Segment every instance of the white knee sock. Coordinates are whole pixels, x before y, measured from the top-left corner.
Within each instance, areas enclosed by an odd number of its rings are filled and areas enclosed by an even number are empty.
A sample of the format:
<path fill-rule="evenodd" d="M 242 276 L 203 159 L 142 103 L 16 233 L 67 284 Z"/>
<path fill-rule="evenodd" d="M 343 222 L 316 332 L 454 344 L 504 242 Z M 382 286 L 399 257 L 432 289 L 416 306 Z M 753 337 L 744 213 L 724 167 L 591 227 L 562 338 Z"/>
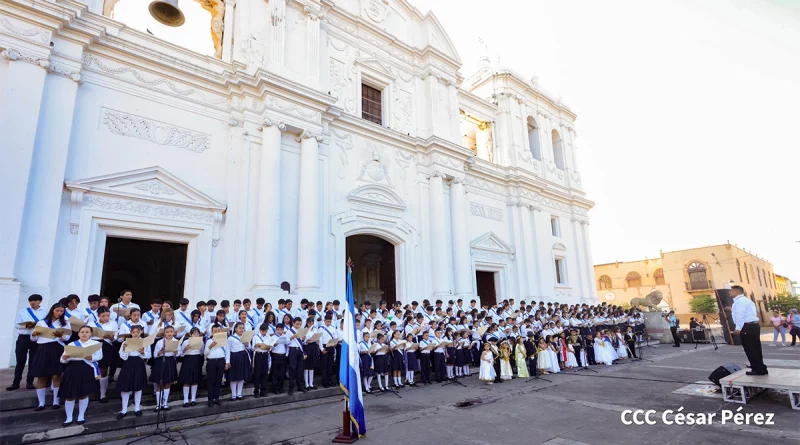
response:
<path fill-rule="evenodd" d="M 122 406 L 121 413 L 127 413 L 130 397 L 130 392 L 121 392 Z"/>
<path fill-rule="evenodd" d="M 183 390 L 184 402 L 185 404 L 189 403 L 189 387 L 187 386 L 183 386 Z"/>
<path fill-rule="evenodd" d="M 409 381 L 412 385 L 414 382 L 414 371 L 409 371 Z"/>
<path fill-rule="evenodd" d="M 170 392 L 170 388 L 165 388 L 163 393 L 163 397 L 162 404 L 163 402 L 163 407 L 167 407 L 168 405 L 168 401 Z"/>
<path fill-rule="evenodd" d="M 235 394 L 237 398 L 242 396 L 243 388 L 244 381 L 236 381 L 238 382 L 233 382 L 233 384 L 235 388 Z"/>
<path fill-rule="evenodd" d="M 99 381 L 100 387 L 100 398 L 106 398 L 107 391 L 108 385 L 108 377 L 101 377 Z"/>
<path fill-rule="evenodd" d="M 469 365 L 466 365 L 464 368 L 464 376 L 469 376 L 470 373 L 470 369 Z M 523 366 L 525 366 L 524 363 Z"/>
<path fill-rule="evenodd" d="M 78 421 L 84 421 L 85 419 L 85 413 L 89 403 L 89 400 L 87 396 L 86 398 L 79 400 L 78 403 L 79 406 Z"/>
<path fill-rule="evenodd" d="M 363 377 L 362 380 L 363 387 L 365 391 L 369 390 L 368 377 Z"/>
<path fill-rule="evenodd" d="M 140 390 L 135 392 L 134 393 L 134 410 L 136 411 L 140 411 L 141 407 L 141 403 L 142 391 Z"/>
<path fill-rule="evenodd" d="M 374 378 L 374 376 L 371 376 L 367 378 L 367 387 L 370 388 L 371 386 L 371 384 Z"/>
<path fill-rule="evenodd" d="M 198 385 L 192 385 L 191 388 L 191 402 L 195 402 L 196 400 L 196 396 L 198 388 Z"/>
<path fill-rule="evenodd" d="M 154 384 L 154 393 L 156 400 L 156 407 L 159 408 L 161 407 L 161 394 L 157 386 L 157 385 Z"/>
<path fill-rule="evenodd" d="M 75 405 L 75 401 L 66 401 L 65 404 L 66 422 L 72 422 L 73 420 L 73 413 Z"/>
<path fill-rule="evenodd" d="M 53 405 L 58 405 L 59 403 L 59 399 L 58 395 L 59 389 L 58 387 L 54 388 L 53 389 Z"/>
<path fill-rule="evenodd" d="M 379 374 L 377 375 L 378 379 L 378 384 L 380 389 L 383 389 L 382 376 L 383 375 Z"/>
<path fill-rule="evenodd" d="M 389 375 L 387 374 L 385 374 L 385 387 L 388 388 L 389 386 Z"/>
<path fill-rule="evenodd" d="M 45 406 L 46 388 L 42 388 L 40 389 L 36 389 L 36 392 L 39 405 L 37 405 L 42 407 Z"/>

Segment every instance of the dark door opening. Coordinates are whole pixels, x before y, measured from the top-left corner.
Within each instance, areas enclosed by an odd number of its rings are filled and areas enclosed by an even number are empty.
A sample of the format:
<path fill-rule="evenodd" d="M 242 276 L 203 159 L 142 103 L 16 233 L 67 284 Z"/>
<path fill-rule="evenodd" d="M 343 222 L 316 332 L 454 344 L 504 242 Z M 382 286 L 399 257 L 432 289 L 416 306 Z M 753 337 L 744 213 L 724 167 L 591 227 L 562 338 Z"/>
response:
<path fill-rule="evenodd" d="M 108 296 L 113 304 L 123 289 L 130 289 L 133 294 L 133 302 L 139 305 L 144 310 L 148 310 L 153 299 L 170 300 L 175 308 L 177 301 L 184 296 L 187 252 L 188 245 L 184 244 L 124 238 L 108 237 L 106 243 L 100 294 Z"/>
<path fill-rule="evenodd" d="M 393 244 L 379 237 L 368 235 L 354 235 L 346 238 L 346 258 L 351 258 L 354 264 L 353 273 L 353 290 L 355 301 L 359 304 L 369 300 L 372 304 L 372 308 L 378 307 L 378 301 L 385 300 L 389 308 L 397 299 L 396 283 L 395 250 Z"/>
<path fill-rule="evenodd" d="M 479 296 L 481 305 L 487 305 L 491 307 L 492 305 L 497 303 L 495 281 L 495 272 L 476 271 L 476 279 L 477 295 Z"/>

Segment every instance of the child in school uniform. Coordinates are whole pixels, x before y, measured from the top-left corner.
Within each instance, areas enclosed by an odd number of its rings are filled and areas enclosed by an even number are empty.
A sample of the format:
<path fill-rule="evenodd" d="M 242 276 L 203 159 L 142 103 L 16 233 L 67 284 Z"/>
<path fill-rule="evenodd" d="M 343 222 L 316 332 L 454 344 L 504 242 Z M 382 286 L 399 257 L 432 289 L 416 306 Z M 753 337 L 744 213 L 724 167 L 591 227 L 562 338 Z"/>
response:
<path fill-rule="evenodd" d="M 153 385 L 156 399 L 156 411 L 170 409 L 168 402 L 171 384 L 177 380 L 177 369 L 176 352 L 165 352 L 166 343 L 174 340 L 175 332 L 174 326 L 166 326 L 164 329 L 164 338 L 156 342 L 153 355 L 155 357 L 149 380 Z M 163 389 L 163 399 L 161 394 Z"/>
<path fill-rule="evenodd" d="M 205 343 L 204 354 L 206 358 L 206 371 L 208 391 L 208 406 L 219 405 L 223 374 L 230 368 L 230 348 L 225 344 L 219 345 L 212 338 Z M 217 323 L 211 324 L 211 336 L 220 332 L 224 332 L 228 328 Z"/>
<path fill-rule="evenodd" d="M 374 354 L 374 370 L 377 377 L 380 391 L 385 392 L 388 387 L 388 375 L 390 368 L 389 355 L 388 357 L 384 351 L 379 351 Z M 384 343 L 384 334 L 378 334 L 375 339 L 375 343 L 382 347 Z M 383 379 L 384 375 L 385 377 L 386 388 L 384 388 Z"/>
<path fill-rule="evenodd" d="M 100 368 L 97 362 L 103 358 L 102 347 L 89 356 L 81 357 L 72 357 L 63 352 L 59 362 L 66 365 L 63 375 L 61 393 L 65 400 L 66 420 L 62 426 L 66 427 L 73 423 L 73 413 L 76 400 L 78 401 L 79 411 L 77 422 L 81 426 L 85 421 L 85 414 L 89 401 L 88 397 L 99 389 Z M 78 330 L 78 339 L 69 345 L 83 348 L 95 345 L 97 341 L 91 340 L 92 329 L 86 324 Z"/>
<path fill-rule="evenodd" d="M 470 372 L 469 367 L 471 360 L 470 346 L 471 342 L 469 338 L 470 331 L 463 330 L 457 340 L 456 352 L 455 369 L 456 376 L 461 377 L 468 377 Z"/>
<path fill-rule="evenodd" d="M 267 385 L 269 380 L 270 358 L 270 352 L 259 347 L 270 346 L 268 332 L 269 326 L 264 322 L 259 327 L 259 332 L 252 337 L 251 344 L 251 350 L 253 351 L 254 371 L 253 376 L 254 390 L 253 394 L 255 398 L 267 397 L 268 393 Z"/>
<path fill-rule="evenodd" d="M 125 352 L 126 343 L 124 341 L 120 347 L 119 356 L 123 362 L 116 385 L 117 390 L 119 391 L 122 399 L 122 408 L 117 417 L 119 421 L 127 415 L 129 402 L 131 393 L 134 393 L 134 414 L 137 418 L 142 416 L 141 407 L 141 402 L 142 392 L 147 384 L 146 362 L 151 356 L 150 348 L 144 347 L 138 350 Z M 134 324 L 129 329 L 130 338 L 136 339 L 141 338 L 144 329 L 142 326 Z"/>
<path fill-rule="evenodd" d="M 189 350 L 189 338 L 203 338 L 203 332 L 197 327 L 192 327 L 179 347 L 178 355 L 182 358 L 181 368 L 178 377 L 178 384 L 182 386 L 184 399 L 183 407 L 195 406 L 198 387 L 202 377 L 202 369 L 203 361 L 202 348 Z"/>
<path fill-rule="evenodd" d="M 321 325 L 317 327 L 317 332 L 322 334 L 320 339 L 322 375 L 322 384 L 324 388 L 334 386 L 333 380 L 334 370 L 333 364 L 336 352 L 336 346 L 327 346 L 331 341 L 340 339 L 339 331 L 333 326 L 333 315 L 331 311 L 330 313 L 326 314 Z"/>
<path fill-rule="evenodd" d="M 318 331 L 316 325 L 316 315 L 313 310 L 311 315 L 306 318 L 305 325 L 307 332 L 304 338 L 304 346 L 306 358 L 303 362 L 305 388 L 309 390 L 317 389 L 314 385 L 314 375 L 315 369 L 319 367 L 321 363 L 320 356 L 320 346 L 316 341 L 312 342 L 310 340 Z"/>
<path fill-rule="evenodd" d="M 62 336 L 52 339 L 39 336 L 37 332 L 32 331 L 31 339 L 36 341 L 38 345 L 36 352 L 31 361 L 31 374 L 34 378 L 38 404 L 34 411 L 40 411 L 44 409 L 45 405 L 46 388 L 48 379 L 52 379 L 53 399 L 52 409 L 59 409 L 59 392 L 62 374 L 62 365 L 60 361 L 64 348 L 64 342 L 68 341 L 72 334 L 71 328 L 65 318 L 65 306 L 60 303 L 53 304 L 45 317 L 37 322 L 36 326 L 45 327 L 62 331 Z"/>
<path fill-rule="evenodd" d="M 447 380 L 452 380 L 454 377 L 454 369 L 456 358 L 456 348 L 454 336 L 452 328 L 447 328 L 445 335 L 445 340 L 451 343 L 445 348 L 446 352 L 446 357 L 445 361 L 446 369 Z"/>
<path fill-rule="evenodd" d="M 287 366 L 287 359 L 286 355 L 288 348 L 289 339 L 285 334 L 285 325 L 279 322 L 275 327 L 275 335 L 269 340 L 273 343 L 273 347 L 270 352 L 271 358 L 271 367 L 270 371 L 272 383 L 273 393 L 277 395 L 283 393 L 283 385 L 286 374 Z"/>
<path fill-rule="evenodd" d="M 248 352 L 248 346 L 241 342 L 241 337 L 245 331 L 244 323 L 238 322 L 234 326 L 234 332 L 228 339 L 228 346 L 230 350 L 230 368 L 228 371 L 228 379 L 231 389 L 231 401 L 243 400 L 243 390 L 244 382 L 250 378 L 252 366 Z"/>
<path fill-rule="evenodd" d="M 373 359 L 369 351 L 370 349 L 370 332 L 362 332 L 362 339 L 358 344 L 360 359 L 360 373 L 362 380 L 364 393 L 371 394 L 371 384 L 375 374 Z"/>
<path fill-rule="evenodd" d="M 109 319 L 111 315 L 109 308 L 100 306 L 97 310 L 97 320 L 93 320 L 91 323 L 87 322 L 87 325 L 101 329 L 111 335 L 101 338 L 93 335 L 91 339 L 98 342 L 102 342 L 103 357 L 99 364 L 101 372 L 101 376 L 99 381 L 100 395 L 99 403 L 108 403 L 107 392 L 109 380 L 109 368 L 118 361 L 118 348 L 115 347 L 114 341 L 116 340 L 118 328 L 117 323 Z"/>
<path fill-rule="evenodd" d="M 402 339 L 402 331 L 396 330 L 392 332 L 392 338 L 390 342 L 391 360 L 391 369 L 393 380 L 394 388 L 403 388 L 404 386 L 402 379 L 402 374 L 405 370 L 405 364 L 403 350 L 403 346 L 399 346 Z"/>
<path fill-rule="evenodd" d="M 413 334 L 409 333 L 406 337 L 405 353 L 406 375 L 406 379 L 409 383 L 409 386 L 414 387 L 416 386 L 414 379 L 415 372 L 419 371 L 419 362 L 417 357 L 418 349 L 413 351 L 408 349 L 415 343 Z"/>

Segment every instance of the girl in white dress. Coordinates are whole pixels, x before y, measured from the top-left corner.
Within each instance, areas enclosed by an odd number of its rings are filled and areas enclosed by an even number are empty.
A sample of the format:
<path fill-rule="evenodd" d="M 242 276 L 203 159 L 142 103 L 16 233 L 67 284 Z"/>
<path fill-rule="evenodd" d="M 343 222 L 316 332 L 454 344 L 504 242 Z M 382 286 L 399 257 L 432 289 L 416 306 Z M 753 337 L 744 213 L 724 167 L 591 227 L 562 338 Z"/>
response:
<path fill-rule="evenodd" d="M 551 366 L 551 362 L 550 357 L 548 353 L 548 348 L 544 338 L 540 338 L 540 339 L 537 345 L 537 366 L 541 374 L 549 374 Z"/>
<path fill-rule="evenodd" d="M 578 365 L 575 354 L 574 350 L 573 345 L 569 344 L 567 344 L 567 359 L 565 365 L 568 369 L 569 368 L 577 367 Z"/>
<path fill-rule="evenodd" d="M 618 345 L 616 351 L 618 360 L 623 360 L 627 358 L 627 354 L 626 343 L 618 327 L 616 331 L 617 345 Z"/>
<path fill-rule="evenodd" d="M 595 347 L 594 348 L 595 355 L 595 359 L 597 363 L 603 363 L 610 366 L 614 359 L 614 355 L 613 348 L 608 340 L 606 341 L 607 337 L 603 334 L 604 335 L 598 335 L 594 340 Z"/>
<path fill-rule="evenodd" d="M 483 351 L 481 355 L 479 377 L 480 380 L 485 382 L 488 384 L 492 384 L 496 377 L 493 365 L 494 360 L 494 356 L 491 350 L 491 346 L 487 341 L 484 345 Z"/>
<path fill-rule="evenodd" d="M 559 373 L 561 370 L 559 364 L 558 356 L 556 352 L 555 346 L 553 343 L 552 338 L 547 338 L 547 347 L 546 352 L 549 358 L 550 362 L 550 368 L 547 370 L 551 373 Z"/>

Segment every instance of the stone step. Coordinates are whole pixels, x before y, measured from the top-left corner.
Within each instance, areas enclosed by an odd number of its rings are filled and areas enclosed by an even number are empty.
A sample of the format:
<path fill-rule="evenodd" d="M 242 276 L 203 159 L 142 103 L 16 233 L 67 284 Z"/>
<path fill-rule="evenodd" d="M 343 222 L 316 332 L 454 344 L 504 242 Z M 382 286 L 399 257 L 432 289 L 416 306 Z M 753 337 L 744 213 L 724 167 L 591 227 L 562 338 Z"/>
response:
<path fill-rule="evenodd" d="M 14 445 L 69 438 L 85 435 L 152 425 L 165 419 L 169 422 L 244 410 L 271 407 L 289 403 L 339 396 L 343 395 L 340 387 L 322 388 L 305 393 L 297 392 L 290 396 L 286 394 L 276 395 L 271 394 L 265 398 L 256 398 L 245 390 L 244 400 L 231 402 L 228 394 L 220 398 L 221 405 L 208 407 L 206 398 L 198 398 L 196 407 L 183 408 L 182 394 L 170 404 L 171 409 L 163 414 L 160 419 L 154 409 L 152 396 L 142 399 L 142 417 L 135 417 L 131 406 L 126 417 L 120 421 L 115 418 L 120 407 L 118 402 L 113 404 L 113 409 L 105 409 L 111 407 L 113 403 L 101 404 L 94 402 L 90 403 L 86 415 L 87 422 L 83 425 L 74 424 L 68 427 L 62 427 L 65 416 L 63 407 L 58 410 L 46 410 L 38 413 L 26 412 L 13 416 L 9 413 L 0 414 L 0 427 L 2 431 L 0 438 L 0 445 Z M 73 419 L 77 419 L 77 407 Z"/>

